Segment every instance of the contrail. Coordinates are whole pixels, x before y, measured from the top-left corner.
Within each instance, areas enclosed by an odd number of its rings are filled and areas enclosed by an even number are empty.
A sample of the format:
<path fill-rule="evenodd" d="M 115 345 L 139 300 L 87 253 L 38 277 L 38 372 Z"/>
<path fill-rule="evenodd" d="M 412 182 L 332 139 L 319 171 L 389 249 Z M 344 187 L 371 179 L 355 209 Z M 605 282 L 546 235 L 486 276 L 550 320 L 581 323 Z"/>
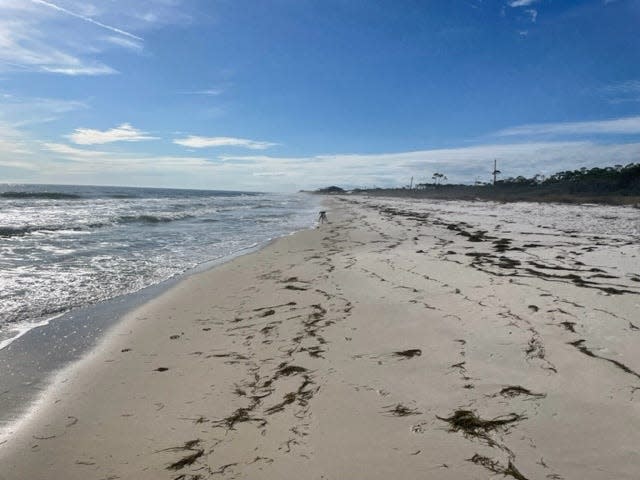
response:
<path fill-rule="evenodd" d="M 42 5 L 64 13 L 66 14 L 85 21 L 114 32 L 124 36 L 126 36 L 143 42 L 143 38 L 122 30 L 115 27 L 110 26 L 97 21 L 91 18 L 75 13 L 64 8 L 44 0 L 30 0 L 34 3 Z"/>

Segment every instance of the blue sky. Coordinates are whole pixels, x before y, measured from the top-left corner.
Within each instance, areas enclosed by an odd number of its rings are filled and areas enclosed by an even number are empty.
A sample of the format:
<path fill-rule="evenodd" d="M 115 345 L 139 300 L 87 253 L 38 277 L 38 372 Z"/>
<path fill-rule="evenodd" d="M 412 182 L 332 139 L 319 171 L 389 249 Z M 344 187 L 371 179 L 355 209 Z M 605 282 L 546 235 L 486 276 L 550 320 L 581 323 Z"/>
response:
<path fill-rule="evenodd" d="M 252 0 L 0 0 L 0 182 L 91 184 L 286 191 L 336 184 L 347 186 L 389 186 L 430 179 L 433 173 L 442 172 L 452 181 L 488 180 L 494 157 L 505 176 L 548 174 L 562 169 L 640 162 L 640 0 Z"/>

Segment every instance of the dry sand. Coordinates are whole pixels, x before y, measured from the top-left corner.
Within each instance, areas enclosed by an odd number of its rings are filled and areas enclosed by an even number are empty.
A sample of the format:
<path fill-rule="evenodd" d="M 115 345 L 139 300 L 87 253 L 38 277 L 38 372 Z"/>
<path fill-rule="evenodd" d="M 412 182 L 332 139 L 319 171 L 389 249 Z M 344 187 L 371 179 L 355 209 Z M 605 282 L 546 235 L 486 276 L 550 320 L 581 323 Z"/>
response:
<path fill-rule="evenodd" d="M 189 278 L 123 320 L 88 358 L 62 372 L 34 410 L 0 446 L 0 479 L 177 479 L 242 478 L 269 479 L 484 479 L 496 474 L 518 479 L 636 479 L 640 477 L 640 260 L 638 245 L 624 238 L 528 229 L 503 222 L 498 212 L 491 225 L 460 221 L 425 202 L 373 199 L 331 199 L 328 224 L 278 240 L 265 249 Z"/>

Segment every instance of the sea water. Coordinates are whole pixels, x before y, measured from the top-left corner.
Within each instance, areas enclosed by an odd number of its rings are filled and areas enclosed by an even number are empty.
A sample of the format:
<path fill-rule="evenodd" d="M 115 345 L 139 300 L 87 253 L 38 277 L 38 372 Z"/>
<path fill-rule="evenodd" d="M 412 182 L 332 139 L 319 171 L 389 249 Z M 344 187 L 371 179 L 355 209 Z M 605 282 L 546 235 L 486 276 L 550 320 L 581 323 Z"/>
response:
<path fill-rule="evenodd" d="M 302 194 L 271 194 L 243 192 L 109 187 L 32 185 L 0 185 L 0 350 L 28 331 L 70 311 L 137 291 L 183 273 L 200 264 L 224 257 L 229 257 L 283 235 L 312 226 L 317 214 L 317 200 L 313 196 Z"/>

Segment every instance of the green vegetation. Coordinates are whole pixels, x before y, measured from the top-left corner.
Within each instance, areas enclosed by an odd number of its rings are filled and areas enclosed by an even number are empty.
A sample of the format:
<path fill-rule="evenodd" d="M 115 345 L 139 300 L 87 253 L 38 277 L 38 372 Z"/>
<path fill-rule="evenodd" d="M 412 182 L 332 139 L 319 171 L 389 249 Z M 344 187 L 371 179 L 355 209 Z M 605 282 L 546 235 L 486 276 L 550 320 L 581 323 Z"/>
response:
<path fill-rule="evenodd" d="M 625 166 L 619 165 L 606 167 L 582 168 L 578 170 L 558 172 L 550 176 L 536 175 L 530 178 L 520 176 L 497 180 L 495 184 L 478 182 L 474 185 L 454 184 L 445 184 L 441 181 L 447 178 L 442 174 L 434 175 L 434 183 L 422 183 L 411 189 L 407 187 L 395 188 L 354 189 L 350 193 L 371 195 L 447 199 L 513 201 L 542 201 L 551 202 L 629 204 L 640 206 L 640 163 L 632 163 Z M 317 190 L 318 193 L 339 193 L 334 191 L 324 192 L 337 187 L 330 187 L 330 189 Z"/>

